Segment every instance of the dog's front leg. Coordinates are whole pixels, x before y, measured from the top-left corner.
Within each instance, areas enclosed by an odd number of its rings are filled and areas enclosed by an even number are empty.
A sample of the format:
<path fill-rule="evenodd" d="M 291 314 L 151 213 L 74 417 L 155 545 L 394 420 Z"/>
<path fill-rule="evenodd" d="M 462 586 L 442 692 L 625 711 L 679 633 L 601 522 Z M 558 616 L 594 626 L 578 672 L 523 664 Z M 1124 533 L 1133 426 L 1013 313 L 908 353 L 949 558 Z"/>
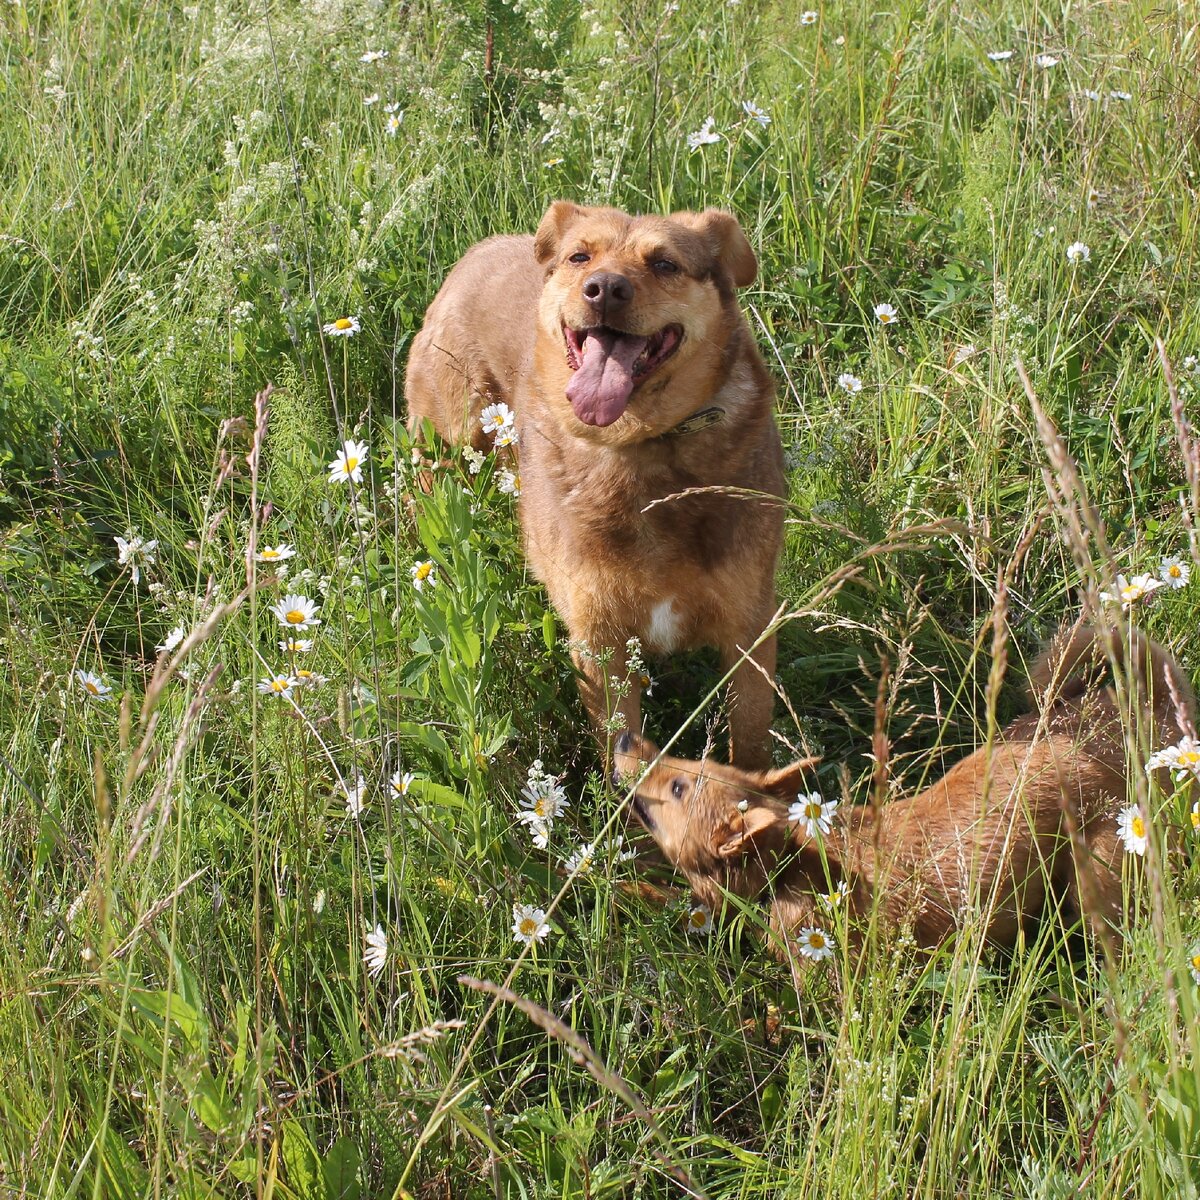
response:
<path fill-rule="evenodd" d="M 641 733 L 641 681 L 629 672 L 626 646 L 589 642 L 585 642 L 572 650 L 572 658 L 579 675 L 580 695 L 605 754 L 606 765 L 612 761 L 612 743 L 622 732 Z"/>
<path fill-rule="evenodd" d="M 748 657 L 744 652 L 745 648 L 751 646 L 760 634 L 765 621 L 754 632 L 730 644 L 721 647 L 721 665 L 723 672 L 733 671 L 729 687 L 729 718 L 732 762 L 739 767 L 756 770 L 770 765 L 769 730 L 775 699 L 773 685 L 777 649 L 774 635 L 765 640 Z"/>

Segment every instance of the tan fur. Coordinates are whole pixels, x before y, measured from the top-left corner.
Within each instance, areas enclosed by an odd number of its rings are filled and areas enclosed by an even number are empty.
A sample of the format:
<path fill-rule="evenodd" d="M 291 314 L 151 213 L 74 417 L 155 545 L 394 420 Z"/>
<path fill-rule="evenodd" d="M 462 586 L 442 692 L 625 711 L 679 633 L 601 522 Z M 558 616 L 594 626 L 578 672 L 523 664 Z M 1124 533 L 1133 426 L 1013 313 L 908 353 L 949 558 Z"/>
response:
<path fill-rule="evenodd" d="M 726 492 L 671 500 L 645 511 L 648 505 L 692 487 L 727 488 L 786 495 L 781 448 L 772 413 L 773 387 L 736 300 L 736 288 L 752 282 L 757 268 L 753 252 L 733 217 L 719 211 L 640 217 L 556 201 L 533 237 L 497 237 L 475 245 L 453 269 L 430 309 L 410 355 L 406 383 L 410 430 L 428 419 L 445 439 L 487 447 L 477 416 L 484 405 L 502 400 L 517 412 L 522 488 L 520 511 L 528 559 L 568 628 L 581 676 L 581 697 L 598 728 L 619 711 L 627 729 L 640 731 L 640 685 L 630 678 L 626 695 L 614 695 L 611 679 L 627 680 L 626 642 L 636 636 L 650 655 L 709 645 L 719 648 L 723 671 L 734 667 L 770 621 L 775 606 L 774 573 L 782 535 L 782 506 Z M 598 324 L 647 337 L 676 326 L 683 332 L 676 349 L 635 387 L 625 411 L 608 425 L 585 424 L 565 396 L 572 377 L 563 327 L 580 330 Z M 772 637 L 736 668 L 730 688 L 732 759 L 747 767 L 766 762 L 776 644 Z M 633 295 L 618 311 L 598 310 L 583 289 L 598 274 L 620 275 Z M 722 422 L 697 432 L 670 432 L 693 414 L 716 405 L 725 411 Z M 666 274 L 656 266 L 666 259 L 679 269 Z"/>
<path fill-rule="evenodd" d="M 910 925 L 918 943 L 933 947 L 964 922 L 981 917 L 989 940 L 1011 946 L 1025 922 L 1042 915 L 1051 899 L 1061 901 L 1069 918 L 1086 909 L 1111 921 L 1121 914 L 1121 848 L 1115 815 L 1128 801 L 1128 764 L 1118 695 L 1111 685 L 1110 652 L 1120 661 L 1124 632 L 1076 626 L 1061 633 L 1035 665 L 1030 677 L 1041 712 L 1020 718 L 1000 732 L 990 750 L 981 748 L 953 766 L 940 781 L 913 797 L 880 806 L 842 807 L 823 843 L 825 865 L 817 845 L 787 820 L 787 807 L 804 787 L 806 762 L 771 772 L 750 772 L 705 760 L 697 763 L 663 757 L 646 741 L 618 743 L 617 766 L 636 780 L 634 809 L 669 860 L 684 874 L 701 901 L 719 910 L 727 893 L 768 902 L 776 949 L 782 954 L 799 927 L 829 923 L 817 899 L 844 881 L 851 915 L 861 919 L 878 910 L 890 923 Z M 1180 669 L 1160 646 L 1134 632 L 1128 666 L 1136 693 L 1131 707 L 1148 714 L 1156 747 L 1174 743 L 1192 727 L 1195 699 Z"/>

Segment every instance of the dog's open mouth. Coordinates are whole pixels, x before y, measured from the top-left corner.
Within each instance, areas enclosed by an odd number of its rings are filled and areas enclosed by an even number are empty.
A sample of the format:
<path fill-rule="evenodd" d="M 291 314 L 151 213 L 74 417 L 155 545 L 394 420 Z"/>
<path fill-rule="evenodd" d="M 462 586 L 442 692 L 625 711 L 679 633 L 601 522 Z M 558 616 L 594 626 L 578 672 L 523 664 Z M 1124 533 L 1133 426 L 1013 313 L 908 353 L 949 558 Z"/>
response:
<path fill-rule="evenodd" d="M 563 325 L 567 362 L 574 374 L 566 389 L 566 395 L 580 421 L 590 425 L 607 426 L 616 421 L 628 406 L 634 388 L 673 354 L 681 343 L 683 331 L 680 325 L 669 325 L 648 337 L 601 326 L 579 330 Z"/>
<path fill-rule="evenodd" d="M 631 806 L 638 819 L 648 831 L 653 831 L 654 824 L 645 805 L 639 796 L 635 793 L 632 798 L 631 802 Z"/>

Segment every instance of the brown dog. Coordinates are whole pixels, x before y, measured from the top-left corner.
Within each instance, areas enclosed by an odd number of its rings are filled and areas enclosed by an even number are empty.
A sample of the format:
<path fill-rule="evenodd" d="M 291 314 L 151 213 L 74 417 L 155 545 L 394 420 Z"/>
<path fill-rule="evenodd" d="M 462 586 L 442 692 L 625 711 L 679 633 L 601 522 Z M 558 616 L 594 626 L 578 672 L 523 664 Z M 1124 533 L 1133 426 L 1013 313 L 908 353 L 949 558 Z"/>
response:
<path fill-rule="evenodd" d="M 736 300 L 736 289 L 753 282 L 758 264 L 735 218 L 718 210 L 645 218 L 558 201 L 549 208 L 535 237 L 496 237 L 472 247 L 450 273 L 413 344 L 405 380 L 411 431 L 428 418 L 443 438 L 488 447 L 478 416 L 485 405 L 504 401 L 516 410 L 521 456 L 521 517 L 528 559 L 569 630 L 586 708 L 599 729 L 640 730 L 640 683 L 628 671 L 627 642 L 636 636 L 651 655 L 712 644 L 718 648 L 723 671 L 732 671 L 729 717 L 733 760 L 747 767 L 767 762 L 767 734 L 773 703 L 774 637 L 755 646 L 775 611 L 774 575 L 784 520 L 779 498 L 786 494 L 780 442 L 772 415 L 773 387 Z"/>
<path fill-rule="evenodd" d="M 841 886 L 851 918 L 865 919 L 876 909 L 893 925 L 908 924 L 920 945 L 935 946 L 964 921 L 981 916 L 989 940 L 1011 946 L 1025 922 L 1041 915 L 1052 898 L 1061 901 L 1069 918 L 1088 910 L 1113 921 L 1121 912 L 1121 856 L 1116 815 L 1127 803 L 1129 767 L 1117 693 L 1102 682 L 1109 665 L 1106 634 L 1079 625 L 1060 634 L 1034 666 L 1030 682 L 1041 713 L 1025 716 L 1001 731 L 991 749 L 979 749 L 952 767 L 940 781 L 914 797 L 880 806 L 854 806 L 834 816 L 828 834 L 811 837 L 788 818 L 788 803 L 804 790 L 805 762 L 767 773 L 661 757 L 652 745 L 625 736 L 616 743 L 618 769 L 636 780 L 632 808 L 670 861 L 685 875 L 700 900 L 717 912 L 727 893 L 752 901 L 769 897 L 772 940 L 782 956 L 799 928 L 823 924 L 817 901 Z M 1158 747 L 1175 742 L 1193 726 L 1194 696 L 1179 667 L 1161 647 L 1134 631 L 1128 657 L 1131 680 L 1147 712 Z M 1113 631 L 1112 647 L 1119 657 L 1123 631 Z"/>

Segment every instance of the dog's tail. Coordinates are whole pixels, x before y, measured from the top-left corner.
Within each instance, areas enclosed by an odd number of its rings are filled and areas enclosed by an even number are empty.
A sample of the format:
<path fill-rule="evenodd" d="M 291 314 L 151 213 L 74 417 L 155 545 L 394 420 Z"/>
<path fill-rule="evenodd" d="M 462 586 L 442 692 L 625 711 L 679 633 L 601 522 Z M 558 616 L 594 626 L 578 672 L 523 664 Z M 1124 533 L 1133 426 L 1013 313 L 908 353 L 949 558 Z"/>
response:
<path fill-rule="evenodd" d="M 1029 677 L 1034 703 L 1040 709 L 1060 701 L 1076 702 L 1089 693 L 1098 691 L 1111 680 L 1114 668 L 1127 671 L 1130 685 L 1136 687 L 1161 731 L 1179 734 L 1194 732 L 1196 703 L 1192 687 L 1181 667 L 1164 647 L 1131 626 L 1090 625 L 1078 621 L 1061 629 L 1033 664 Z"/>

